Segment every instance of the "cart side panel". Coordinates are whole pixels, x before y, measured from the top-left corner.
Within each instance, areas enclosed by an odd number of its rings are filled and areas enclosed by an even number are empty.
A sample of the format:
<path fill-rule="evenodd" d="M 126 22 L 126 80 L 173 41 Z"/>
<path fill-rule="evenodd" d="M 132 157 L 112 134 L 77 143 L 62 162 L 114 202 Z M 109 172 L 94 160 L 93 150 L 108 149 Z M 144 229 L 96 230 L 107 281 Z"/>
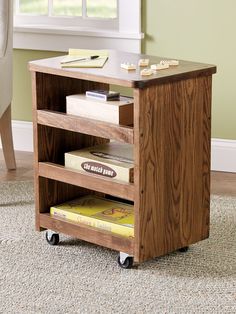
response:
<path fill-rule="evenodd" d="M 209 234 L 210 181 L 210 149 L 211 105 L 211 76 L 202 76 L 196 78 L 172 82 L 141 89 L 136 89 L 134 93 L 135 103 L 134 137 L 135 149 L 135 260 L 139 262 L 163 255 L 201 240 L 207 238 Z"/>

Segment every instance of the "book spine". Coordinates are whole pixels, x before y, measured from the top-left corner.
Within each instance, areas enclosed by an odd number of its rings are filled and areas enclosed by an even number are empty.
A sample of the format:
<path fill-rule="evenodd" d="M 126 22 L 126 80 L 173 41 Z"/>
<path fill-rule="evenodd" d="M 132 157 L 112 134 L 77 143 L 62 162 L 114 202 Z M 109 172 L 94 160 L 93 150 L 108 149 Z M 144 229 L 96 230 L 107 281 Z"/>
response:
<path fill-rule="evenodd" d="M 107 99 L 107 95 L 101 94 L 97 94 L 90 92 L 86 92 L 86 97 L 97 99 L 101 99 L 102 100 L 107 101 L 108 97 Z"/>
<path fill-rule="evenodd" d="M 75 222 L 81 223 L 89 226 L 108 231 L 114 233 L 119 234 L 126 237 L 134 237 L 134 228 L 123 225 L 115 224 L 111 222 L 97 219 L 92 217 L 81 215 L 77 213 L 68 212 L 68 211 L 61 209 L 62 208 L 51 207 L 50 209 L 50 213 L 52 216 L 59 217 L 65 219 L 71 220 Z"/>
<path fill-rule="evenodd" d="M 127 125 L 133 125 L 133 102 L 131 102 L 132 98 L 122 97 L 120 99 L 113 102 L 108 100 L 106 101 L 101 101 L 101 99 L 94 97 L 80 97 L 76 98 L 71 96 L 66 96 L 66 113 L 79 116 L 116 124 Z M 102 97 L 106 97 L 106 95 L 101 95 Z"/>
<path fill-rule="evenodd" d="M 70 114 L 83 117 L 112 123 L 117 124 L 119 124 L 119 114 L 117 108 L 114 106 L 109 105 L 94 101 L 94 99 L 90 102 L 82 100 L 81 101 L 73 99 L 68 98 L 67 101 L 66 106 L 66 110 L 67 114 Z"/>

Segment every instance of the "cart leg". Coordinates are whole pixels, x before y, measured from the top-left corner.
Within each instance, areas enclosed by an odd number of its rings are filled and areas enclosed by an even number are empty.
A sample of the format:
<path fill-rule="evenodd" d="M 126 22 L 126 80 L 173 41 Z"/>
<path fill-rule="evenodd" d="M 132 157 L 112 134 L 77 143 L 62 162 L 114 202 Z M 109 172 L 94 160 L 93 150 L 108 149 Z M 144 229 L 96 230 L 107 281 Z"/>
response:
<path fill-rule="evenodd" d="M 133 257 L 126 253 L 122 252 L 120 252 L 118 256 L 118 263 L 121 268 L 123 268 L 127 269 L 132 267 L 133 265 Z"/>
<path fill-rule="evenodd" d="M 51 245 L 57 245 L 59 242 L 59 234 L 51 230 L 47 230 L 46 233 L 46 241 Z"/>
<path fill-rule="evenodd" d="M 189 247 L 187 246 L 185 247 L 183 247 L 178 250 L 180 252 L 184 253 L 188 251 Z"/>

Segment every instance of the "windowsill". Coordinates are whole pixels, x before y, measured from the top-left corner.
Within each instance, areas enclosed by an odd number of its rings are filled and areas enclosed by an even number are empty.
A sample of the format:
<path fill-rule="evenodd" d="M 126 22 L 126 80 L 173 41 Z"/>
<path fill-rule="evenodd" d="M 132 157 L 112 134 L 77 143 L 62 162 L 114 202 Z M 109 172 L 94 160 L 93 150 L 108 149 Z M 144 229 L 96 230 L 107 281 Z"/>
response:
<path fill-rule="evenodd" d="M 19 49 L 49 50 L 54 51 L 68 51 L 68 48 L 72 47 L 77 48 L 88 48 L 93 49 L 110 48 L 122 50 L 128 50 L 131 52 L 140 52 L 141 41 L 144 37 L 143 33 L 138 33 L 120 32 L 116 30 L 111 30 L 103 29 L 99 30 L 90 28 L 85 28 L 71 27 L 67 26 L 63 28 L 55 25 L 46 26 L 40 25 L 26 25 L 14 26 L 14 48 Z"/>
<path fill-rule="evenodd" d="M 137 33 L 139 34 L 131 33 L 127 32 L 127 33 L 122 32 L 122 33 L 116 30 L 109 30 L 103 29 L 99 30 L 87 27 L 81 28 L 70 26 L 63 27 L 63 28 L 56 25 L 50 25 L 50 27 L 47 25 L 29 25 L 25 24 L 25 25 L 18 26 L 14 26 L 14 32 L 17 33 L 21 32 L 28 33 L 54 34 L 65 35 L 75 35 L 97 37 L 121 38 L 138 39 L 142 39 L 143 37 L 143 33 Z"/>

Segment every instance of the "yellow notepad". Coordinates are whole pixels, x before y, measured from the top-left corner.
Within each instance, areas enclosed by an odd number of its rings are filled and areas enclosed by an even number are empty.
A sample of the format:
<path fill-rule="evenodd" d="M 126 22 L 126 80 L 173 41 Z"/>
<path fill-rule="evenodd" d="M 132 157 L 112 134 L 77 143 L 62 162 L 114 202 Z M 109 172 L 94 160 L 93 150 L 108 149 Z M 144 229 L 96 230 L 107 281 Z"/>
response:
<path fill-rule="evenodd" d="M 61 67 L 66 68 L 79 67 L 83 68 L 87 68 L 91 67 L 98 68 L 103 67 L 105 63 L 108 58 L 108 51 L 104 50 L 96 50 L 76 49 L 69 49 L 69 51 L 68 55 L 64 57 L 61 61 Z M 88 59 L 92 56 L 98 56 L 97 58 L 93 59 Z M 81 59 L 79 58 L 85 58 L 85 60 L 78 60 L 76 59 Z"/>

